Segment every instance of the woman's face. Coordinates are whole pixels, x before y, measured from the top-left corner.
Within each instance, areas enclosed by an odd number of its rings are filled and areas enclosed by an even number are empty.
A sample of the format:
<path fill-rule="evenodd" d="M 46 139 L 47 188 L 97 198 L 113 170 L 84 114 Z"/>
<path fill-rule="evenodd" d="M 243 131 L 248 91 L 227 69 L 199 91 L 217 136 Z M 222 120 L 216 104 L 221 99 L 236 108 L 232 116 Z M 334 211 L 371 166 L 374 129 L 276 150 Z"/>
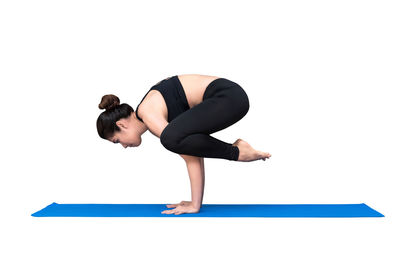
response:
<path fill-rule="evenodd" d="M 132 120 L 126 119 L 122 119 L 116 122 L 117 126 L 122 130 L 118 132 L 115 132 L 113 137 L 109 140 L 114 143 L 120 143 L 124 148 L 131 147 L 136 147 L 140 145 L 142 140 L 141 139 L 141 134 L 138 132 L 136 127 L 134 127 Z"/>

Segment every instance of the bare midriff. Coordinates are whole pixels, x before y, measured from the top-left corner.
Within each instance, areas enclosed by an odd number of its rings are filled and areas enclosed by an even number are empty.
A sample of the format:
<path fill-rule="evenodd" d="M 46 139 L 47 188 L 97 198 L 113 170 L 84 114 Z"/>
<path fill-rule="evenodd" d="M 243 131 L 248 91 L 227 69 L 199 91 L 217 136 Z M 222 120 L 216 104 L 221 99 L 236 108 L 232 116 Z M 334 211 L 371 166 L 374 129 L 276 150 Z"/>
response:
<path fill-rule="evenodd" d="M 185 74 L 181 75 L 177 75 L 183 88 L 188 102 L 189 108 L 191 108 L 201 103 L 202 102 L 204 93 L 208 85 L 213 81 L 220 77 L 214 76 L 203 75 L 197 74 Z M 151 90 L 147 95 L 140 105 L 140 107 L 147 106 L 151 107 L 151 111 L 158 114 L 167 120 L 168 116 L 168 111 L 167 106 L 163 97 L 161 93 L 157 90 Z M 138 111 L 138 115 L 142 118 L 139 107 Z"/>

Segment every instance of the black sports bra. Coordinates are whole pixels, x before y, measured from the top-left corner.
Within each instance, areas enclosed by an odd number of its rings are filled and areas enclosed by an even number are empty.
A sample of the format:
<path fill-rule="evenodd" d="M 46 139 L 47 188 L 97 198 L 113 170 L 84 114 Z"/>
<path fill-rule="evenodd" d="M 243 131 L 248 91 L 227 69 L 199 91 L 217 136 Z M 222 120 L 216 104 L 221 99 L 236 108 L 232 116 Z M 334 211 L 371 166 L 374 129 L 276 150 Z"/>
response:
<path fill-rule="evenodd" d="M 137 106 L 136 111 L 136 116 L 142 123 L 143 121 L 138 115 L 138 110 L 139 106 L 147 95 L 151 90 L 158 90 L 162 95 L 166 103 L 168 111 L 168 123 L 174 119 L 179 115 L 189 109 L 190 109 L 184 90 L 181 84 L 177 75 L 175 75 L 162 80 L 156 84 L 152 86 L 148 92 L 145 95 Z"/>

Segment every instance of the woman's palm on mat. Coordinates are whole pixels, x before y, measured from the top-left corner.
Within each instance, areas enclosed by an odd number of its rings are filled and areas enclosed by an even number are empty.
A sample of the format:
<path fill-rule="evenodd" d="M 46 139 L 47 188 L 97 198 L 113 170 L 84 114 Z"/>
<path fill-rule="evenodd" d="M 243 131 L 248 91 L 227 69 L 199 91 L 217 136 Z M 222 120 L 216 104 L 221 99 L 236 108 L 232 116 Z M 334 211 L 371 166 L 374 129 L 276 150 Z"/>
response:
<path fill-rule="evenodd" d="M 164 214 L 172 214 L 179 215 L 185 213 L 198 213 L 200 209 L 200 208 L 194 206 L 191 201 L 181 201 L 180 203 L 176 204 L 170 204 L 166 206 L 169 208 L 175 208 L 171 210 L 165 210 L 160 213 Z"/>

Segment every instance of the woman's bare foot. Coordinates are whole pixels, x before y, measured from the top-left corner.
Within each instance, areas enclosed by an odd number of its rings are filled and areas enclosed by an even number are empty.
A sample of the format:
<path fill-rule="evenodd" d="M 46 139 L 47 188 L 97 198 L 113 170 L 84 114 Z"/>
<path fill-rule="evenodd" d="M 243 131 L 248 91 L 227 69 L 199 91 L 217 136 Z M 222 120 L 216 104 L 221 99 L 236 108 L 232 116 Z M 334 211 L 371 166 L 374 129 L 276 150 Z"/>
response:
<path fill-rule="evenodd" d="M 256 150 L 250 146 L 247 142 L 241 139 L 237 139 L 232 145 L 237 146 L 239 149 L 239 154 L 238 161 L 248 162 L 257 160 L 261 159 L 265 161 L 266 158 L 270 158 L 271 154 L 264 152 Z"/>

